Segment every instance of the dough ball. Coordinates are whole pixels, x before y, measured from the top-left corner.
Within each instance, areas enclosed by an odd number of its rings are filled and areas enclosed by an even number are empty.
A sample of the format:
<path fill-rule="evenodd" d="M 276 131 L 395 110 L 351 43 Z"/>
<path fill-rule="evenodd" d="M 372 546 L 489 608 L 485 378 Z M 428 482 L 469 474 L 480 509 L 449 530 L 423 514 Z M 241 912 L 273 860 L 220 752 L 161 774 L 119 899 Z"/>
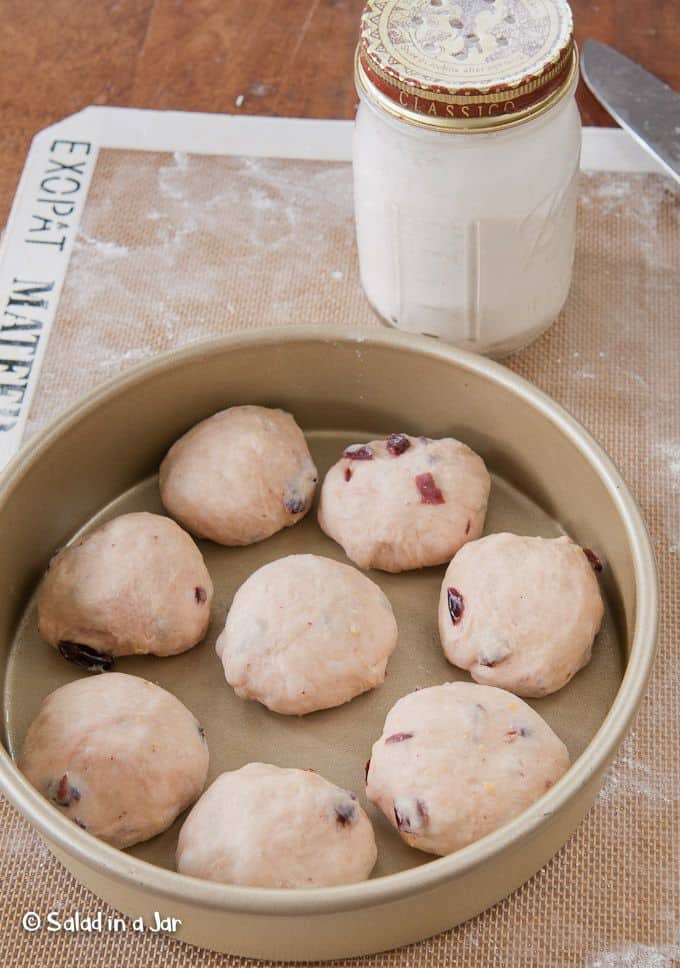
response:
<path fill-rule="evenodd" d="M 177 868 L 180 873 L 224 883 L 276 888 L 311 888 L 353 883 L 367 879 L 376 862 L 377 852 L 372 826 L 354 794 L 327 781 L 313 770 L 285 769 L 261 763 L 251 763 L 238 770 L 221 774 L 197 802 L 182 826 L 177 847 Z"/>
<path fill-rule="evenodd" d="M 591 658 L 592 645 L 601 623 L 604 610 L 598 582 L 589 559 L 582 549 L 568 538 L 546 539 L 499 532 L 465 545 L 450 563 L 442 585 L 439 608 L 439 626 L 442 645 L 449 662 L 468 671 L 477 682 L 506 688 L 521 696 L 539 697 L 562 688 Z"/>
<path fill-rule="evenodd" d="M 32 785 L 79 826 L 116 847 L 123 848 L 148 839 L 169 828 L 180 812 L 197 799 L 207 779 L 208 749 L 203 730 L 193 715 L 177 698 L 149 681 L 125 674 L 111 673 L 77 680 L 52 692 L 44 701 L 38 715 L 29 729 L 18 765 Z"/>
<path fill-rule="evenodd" d="M 311 506 L 318 476 L 303 434 L 292 416 L 287 412 L 256 406 L 237 406 L 220 412 L 196 425 L 172 446 L 161 465 L 159 482 L 162 501 L 169 513 L 194 534 L 225 545 L 246 545 L 263 540 L 303 518 Z"/>
<path fill-rule="evenodd" d="M 38 596 L 38 619 L 40 635 L 67 658 L 86 668 L 102 670 L 111 666 L 114 657 L 135 654 L 173 655 L 188 650 L 203 638 L 209 625 L 213 586 L 201 554 L 191 537 L 168 517 L 141 512 L 122 515 L 113 519 L 67 547 L 52 559 Z"/>
<path fill-rule="evenodd" d="M 251 575 L 236 593 L 216 648 L 224 666 L 226 679 L 241 698 L 256 699 L 275 712 L 299 715 L 342 704 L 384 682 L 387 662 L 397 643 L 397 627 L 390 603 L 380 588 L 355 568 L 323 557 L 312 555 L 291 555 L 266 564 Z"/>
<path fill-rule="evenodd" d="M 345 449 L 343 456 L 328 472 L 323 484 L 318 516 L 321 528 L 342 546 L 349 558 L 362 568 L 375 568 L 390 572 L 398 572 L 447 562 L 464 543 L 479 536 L 482 532 L 490 487 L 490 479 L 483 460 L 465 445 L 451 438 L 436 440 L 393 433 L 387 440 L 353 445 Z"/>
<path fill-rule="evenodd" d="M 388 713 L 382 737 L 374 744 L 367 774 L 367 797 L 380 808 L 408 845 L 438 855 L 450 854 L 501 827 L 537 801 L 569 768 L 569 757 L 565 746 L 541 717 L 524 702 L 500 688 L 455 682 L 418 690 L 400 699 Z"/>

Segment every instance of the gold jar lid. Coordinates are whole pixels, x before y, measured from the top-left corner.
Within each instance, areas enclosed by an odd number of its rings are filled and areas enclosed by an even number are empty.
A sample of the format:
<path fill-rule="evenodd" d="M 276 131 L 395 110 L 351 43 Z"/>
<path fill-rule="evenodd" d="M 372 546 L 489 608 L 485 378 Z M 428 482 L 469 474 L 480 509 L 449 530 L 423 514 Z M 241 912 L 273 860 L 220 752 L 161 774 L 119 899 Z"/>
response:
<path fill-rule="evenodd" d="M 569 90 L 578 68 L 571 9 L 565 0 L 383 0 L 368 0 L 363 13 L 355 64 L 358 89 L 395 117 L 423 126 L 450 131 L 486 131 L 519 123 L 548 109 Z"/>

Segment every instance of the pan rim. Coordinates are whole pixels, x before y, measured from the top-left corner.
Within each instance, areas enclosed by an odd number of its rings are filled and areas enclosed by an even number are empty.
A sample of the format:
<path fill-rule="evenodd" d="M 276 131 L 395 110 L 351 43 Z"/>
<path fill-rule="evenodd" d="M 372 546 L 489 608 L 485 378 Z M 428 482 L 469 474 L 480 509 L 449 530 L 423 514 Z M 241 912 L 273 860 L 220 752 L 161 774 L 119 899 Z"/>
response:
<path fill-rule="evenodd" d="M 354 884 L 335 887 L 290 890 L 238 886 L 205 881 L 162 868 L 125 853 L 93 837 L 56 812 L 22 775 L 4 747 L 0 748 L 0 788 L 20 812 L 51 844 L 98 873 L 194 907 L 254 915 L 316 915 L 331 914 L 393 902 L 450 882 L 509 847 L 525 841 L 576 798 L 579 792 L 610 760 L 631 724 L 646 689 L 656 649 L 658 614 L 658 581 L 651 541 L 640 511 L 617 468 L 599 443 L 564 407 L 519 375 L 500 364 L 427 337 L 370 329 L 348 329 L 319 324 L 256 329 L 192 342 L 137 365 L 99 385 L 51 421 L 15 456 L 0 476 L 0 515 L 7 498 L 30 468 L 67 432 L 92 412 L 148 378 L 209 355 L 258 345 L 308 343 L 378 346 L 433 357 L 488 380 L 521 398 L 569 439 L 600 477 L 622 521 L 633 558 L 636 605 L 632 643 L 623 679 L 605 719 L 581 755 L 556 785 L 521 815 L 485 837 L 452 854 L 427 861 L 417 867 Z"/>

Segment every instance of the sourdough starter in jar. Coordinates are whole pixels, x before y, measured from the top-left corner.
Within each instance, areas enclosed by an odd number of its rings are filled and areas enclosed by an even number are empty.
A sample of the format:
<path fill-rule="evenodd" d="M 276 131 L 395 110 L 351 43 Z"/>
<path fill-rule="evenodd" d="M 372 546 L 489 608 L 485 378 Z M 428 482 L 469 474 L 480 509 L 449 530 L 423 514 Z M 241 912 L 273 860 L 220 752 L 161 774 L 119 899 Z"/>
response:
<path fill-rule="evenodd" d="M 570 8 L 563 0 L 368 0 L 356 60 L 356 80 L 361 102 L 356 120 L 353 157 L 356 225 L 361 277 L 368 300 L 386 322 L 401 329 L 441 337 L 469 350 L 500 357 L 531 341 L 557 318 L 569 289 L 574 254 L 576 195 L 581 130 L 574 94 L 578 71 Z"/>

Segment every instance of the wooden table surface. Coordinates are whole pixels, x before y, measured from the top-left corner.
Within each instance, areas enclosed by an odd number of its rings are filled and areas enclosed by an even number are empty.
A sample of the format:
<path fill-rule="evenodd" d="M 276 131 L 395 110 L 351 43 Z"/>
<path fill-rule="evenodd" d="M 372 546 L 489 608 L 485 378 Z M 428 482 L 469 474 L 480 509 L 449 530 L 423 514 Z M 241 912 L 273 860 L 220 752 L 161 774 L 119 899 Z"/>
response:
<path fill-rule="evenodd" d="M 249 114 L 335 118 L 353 118 L 356 101 L 352 77 L 352 61 L 363 0 L 0 0 L 0 227 L 4 224 L 32 135 L 42 128 L 91 104 Z M 680 89 L 680 65 L 676 28 L 677 0 L 573 0 L 577 41 L 592 37 L 611 44 Z M 581 84 L 577 95 L 584 124 L 611 124 L 609 117 Z"/>

